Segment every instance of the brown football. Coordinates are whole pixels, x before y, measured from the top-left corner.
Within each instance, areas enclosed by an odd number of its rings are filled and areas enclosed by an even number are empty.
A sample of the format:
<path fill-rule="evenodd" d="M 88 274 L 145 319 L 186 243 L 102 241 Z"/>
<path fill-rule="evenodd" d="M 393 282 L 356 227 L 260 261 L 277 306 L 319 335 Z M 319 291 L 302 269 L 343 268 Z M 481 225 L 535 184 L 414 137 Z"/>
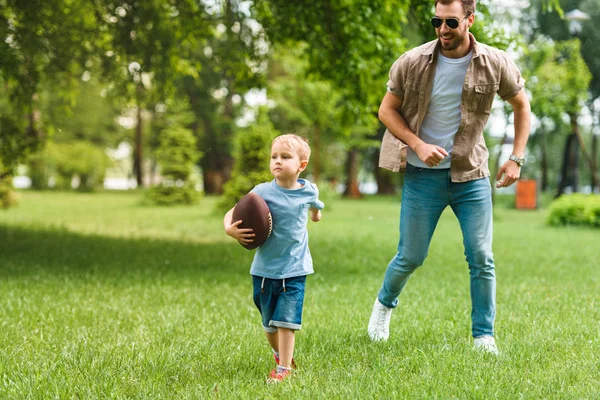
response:
<path fill-rule="evenodd" d="M 238 201 L 233 211 L 232 218 L 233 223 L 234 222 L 242 219 L 242 223 L 237 227 L 240 229 L 248 228 L 252 229 L 255 236 L 252 242 L 246 245 L 243 245 L 246 249 L 251 250 L 261 246 L 268 238 L 272 231 L 272 218 L 271 213 L 267 204 L 262 197 L 254 193 L 249 193 Z"/>

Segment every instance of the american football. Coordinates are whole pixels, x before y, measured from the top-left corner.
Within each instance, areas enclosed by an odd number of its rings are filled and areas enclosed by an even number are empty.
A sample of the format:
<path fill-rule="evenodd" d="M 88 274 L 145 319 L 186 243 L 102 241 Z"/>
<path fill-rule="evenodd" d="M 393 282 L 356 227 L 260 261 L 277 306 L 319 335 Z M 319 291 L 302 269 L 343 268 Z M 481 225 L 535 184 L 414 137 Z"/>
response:
<path fill-rule="evenodd" d="M 272 218 L 271 213 L 267 204 L 262 197 L 254 193 L 249 193 L 238 201 L 233 211 L 232 217 L 232 221 L 242 220 L 242 223 L 237 227 L 241 229 L 248 228 L 252 229 L 255 236 L 252 242 L 246 245 L 243 245 L 246 249 L 251 250 L 261 246 L 268 238 L 272 231 Z"/>

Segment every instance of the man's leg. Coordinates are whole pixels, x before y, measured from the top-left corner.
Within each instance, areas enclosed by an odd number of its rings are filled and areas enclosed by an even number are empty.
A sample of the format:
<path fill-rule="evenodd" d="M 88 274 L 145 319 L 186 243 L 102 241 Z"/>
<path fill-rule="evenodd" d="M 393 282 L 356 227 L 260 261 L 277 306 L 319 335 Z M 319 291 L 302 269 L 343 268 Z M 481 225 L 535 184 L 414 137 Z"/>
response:
<path fill-rule="evenodd" d="M 400 223 L 400 238 L 396 255 L 388 265 L 382 286 L 375 301 L 368 327 L 368 334 L 373 341 L 387 340 L 389 336 L 389 325 L 392 309 L 398 305 L 398 298 L 408 279 L 417 267 L 423 264 L 428 252 L 430 241 L 440 216 L 447 204 L 448 170 L 430 170 L 418 169 L 408 166 L 403 189 Z"/>
<path fill-rule="evenodd" d="M 432 171 L 428 170 L 421 170 L 417 172 L 407 172 L 405 179 L 402 196 L 400 224 L 400 238 L 396 255 L 388 264 L 383 283 L 378 295 L 379 302 L 389 308 L 395 308 L 398 303 L 398 298 L 408 279 L 417 267 L 422 265 L 428 253 L 430 242 L 439 218 L 448 203 L 447 188 L 447 170 Z"/>
<path fill-rule="evenodd" d="M 488 177 L 477 180 L 463 183 L 453 184 L 451 205 L 459 221 L 463 235 L 463 241 L 465 249 L 465 254 L 470 270 L 470 289 L 472 305 L 472 333 L 475 338 L 494 335 L 494 330 L 496 287 L 495 268 L 492 248 L 493 226 L 493 220 L 491 194 L 491 189 Z"/>

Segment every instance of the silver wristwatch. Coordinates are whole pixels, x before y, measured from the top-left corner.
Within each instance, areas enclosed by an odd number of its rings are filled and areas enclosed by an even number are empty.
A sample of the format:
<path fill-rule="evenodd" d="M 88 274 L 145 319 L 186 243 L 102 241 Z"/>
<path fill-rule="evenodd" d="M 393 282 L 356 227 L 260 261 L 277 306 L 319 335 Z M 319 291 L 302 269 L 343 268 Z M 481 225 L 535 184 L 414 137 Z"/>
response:
<path fill-rule="evenodd" d="M 525 161 L 524 158 L 519 157 L 514 155 L 510 155 L 509 160 L 511 160 L 515 162 L 521 167 L 523 166 Z"/>

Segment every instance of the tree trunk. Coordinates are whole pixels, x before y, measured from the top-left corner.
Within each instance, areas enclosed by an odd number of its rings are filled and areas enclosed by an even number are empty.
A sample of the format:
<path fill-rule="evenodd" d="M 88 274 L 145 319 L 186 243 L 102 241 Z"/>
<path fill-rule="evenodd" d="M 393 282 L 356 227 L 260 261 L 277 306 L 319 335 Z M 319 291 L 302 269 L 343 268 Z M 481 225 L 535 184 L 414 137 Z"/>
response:
<path fill-rule="evenodd" d="M 396 194 L 397 190 L 397 179 L 394 179 L 400 175 L 394 172 L 379 168 L 380 149 L 378 147 L 377 150 L 373 152 L 372 161 L 374 168 L 374 174 L 377 186 L 377 194 L 388 195 Z M 377 131 L 377 134 L 375 138 L 378 142 L 382 141 L 384 133 L 386 129 L 381 123 L 380 127 Z M 376 114 L 375 118 L 379 118 Z"/>
<path fill-rule="evenodd" d="M 563 156 L 563 162 L 561 172 L 561 178 L 557 192 L 556 198 L 564 194 L 566 188 L 571 187 L 573 192 L 577 192 L 578 188 L 579 162 L 579 143 L 576 134 L 572 133 L 567 136 Z"/>
<path fill-rule="evenodd" d="M 134 172 L 138 188 L 142 188 L 144 183 L 142 160 L 143 160 L 143 147 L 142 142 L 143 138 L 142 111 L 141 106 L 138 100 L 137 109 L 137 124 L 135 132 L 135 140 L 134 163 Z"/>
<path fill-rule="evenodd" d="M 360 198 L 362 196 L 359 189 L 358 179 L 359 165 L 359 150 L 353 147 L 347 152 L 346 169 L 346 188 L 344 193 L 344 197 L 356 198 Z"/>
<path fill-rule="evenodd" d="M 504 145 L 508 143 L 508 135 L 506 132 L 503 137 L 499 146 L 499 148 L 495 156 L 494 167 L 494 169 L 491 175 L 491 179 L 495 179 L 500 167 L 500 158 L 502 151 Z M 492 189 L 492 193 L 491 195 L 493 204 L 495 203 L 496 187 L 495 183 L 491 185 Z"/>
<path fill-rule="evenodd" d="M 592 136 L 592 150 L 591 148 L 592 156 L 592 160 L 593 170 L 597 174 L 592 174 L 591 181 L 592 189 L 592 193 L 600 193 L 600 182 L 598 182 L 597 171 L 598 173 L 598 166 L 597 162 L 598 158 L 598 135 L 594 134 Z"/>
<path fill-rule="evenodd" d="M 571 121 L 572 130 L 576 136 L 583 155 L 588 163 L 590 169 L 591 175 L 592 189 L 598 185 L 598 179 L 595 160 L 588 154 L 587 148 L 583 139 L 580 132 L 577 120 L 577 115 L 573 114 L 569 114 Z"/>
<path fill-rule="evenodd" d="M 377 164 L 379 160 L 379 152 L 376 152 L 374 156 L 375 165 L 376 165 L 374 173 L 377 185 L 377 194 L 384 195 L 391 195 L 396 194 L 397 190 L 397 186 L 393 179 L 399 174 L 394 172 L 390 171 L 377 167 Z"/>
<path fill-rule="evenodd" d="M 313 175 L 314 182 L 318 184 L 320 177 L 320 156 L 321 128 L 317 123 L 314 128 L 314 142 L 312 147 L 313 153 Z"/>
<path fill-rule="evenodd" d="M 543 123 L 540 132 L 540 142 L 541 158 L 540 162 L 541 172 L 541 180 L 540 187 L 542 192 L 548 191 L 548 159 L 547 150 L 546 135 L 544 130 Z"/>
<path fill-rule="evenodd" d="M 592 116 L 592 125 L 591 130 L 592 134 L 591 157 L 592 161 L 593 169 L 598 174 L 598 135 L 595 133 L 597 117 L 593 100 L 589 106 Z M 598 176 L 593 174 L 591 177 L 592 193 L 600 193 L 600 183 L 597 177 Z"/>
<path fill-rule="evenodd" d="M 223 186 L 230 178 L 234 162 L 230 149 L 233 136 L 231 125 L 233 122 L 233 111 L 232 106 L 226 99 L 225 116 L 229 115 L 230 124 L 218 133 L 213 127 L 209 117 L 205 117 L 203 121 L 204 129 L 203 149 L 204 154 L 201 165 L 203 175 L 204 191 L 207 194 L 223 194 Z"/>

